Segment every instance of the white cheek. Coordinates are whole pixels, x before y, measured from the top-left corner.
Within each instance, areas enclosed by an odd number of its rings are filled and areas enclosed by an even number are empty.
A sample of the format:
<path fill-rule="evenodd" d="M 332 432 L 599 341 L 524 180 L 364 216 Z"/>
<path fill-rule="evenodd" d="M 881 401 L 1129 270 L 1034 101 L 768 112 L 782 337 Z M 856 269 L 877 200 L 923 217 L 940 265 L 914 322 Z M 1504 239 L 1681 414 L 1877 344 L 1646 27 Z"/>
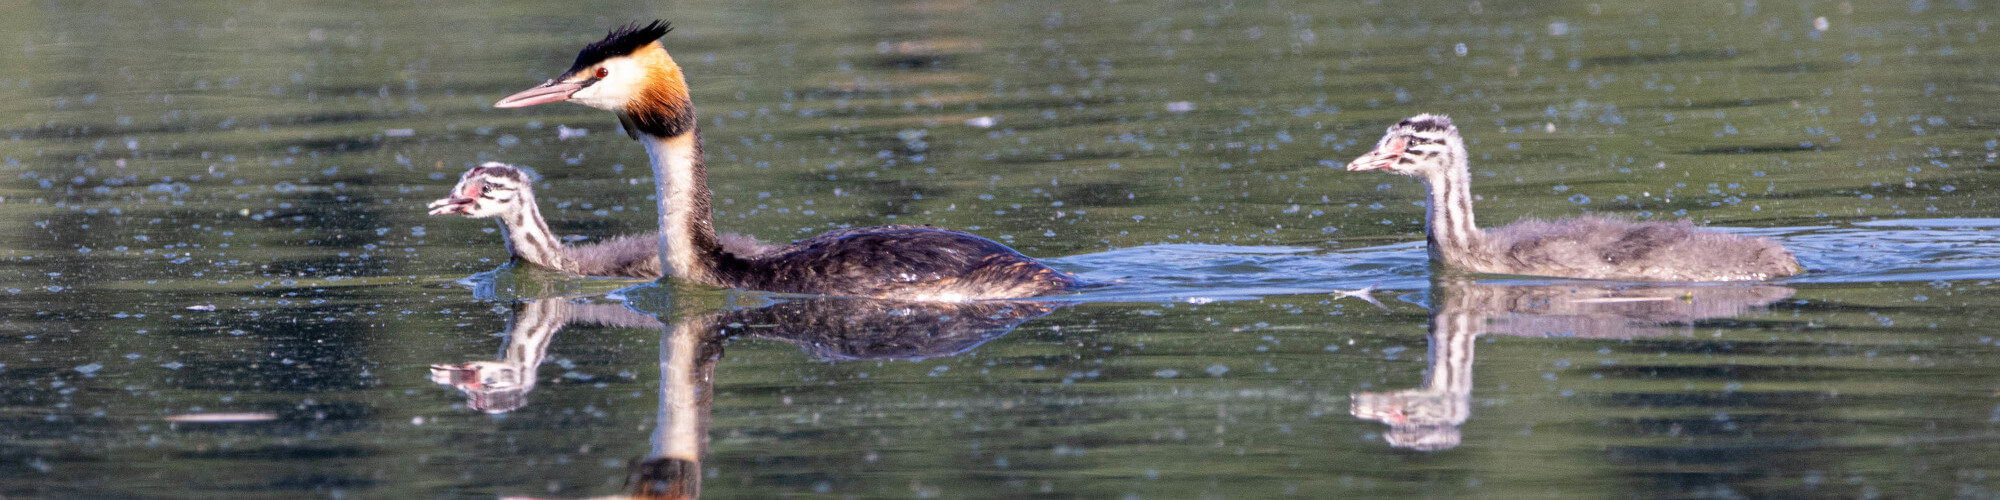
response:
<path fill-rule="evenodd" d="M 605 82 L 601 81 L 572 94 L 570 101 L 599 109 L 610 110 L 618 109 L 626 100 L 610 91 Z"/>
<path fill-rule="evenodd" d="M 573 94 L 570 100 L 590 107 L 607 110 L 618 110 L 632 100 L 633 94 L 641 85 L 645 78 L 645 68 L 634 61 L 627 59 L 619 59 L 606 62 L 603 66 L 609 73 L 605 78 Z"/>

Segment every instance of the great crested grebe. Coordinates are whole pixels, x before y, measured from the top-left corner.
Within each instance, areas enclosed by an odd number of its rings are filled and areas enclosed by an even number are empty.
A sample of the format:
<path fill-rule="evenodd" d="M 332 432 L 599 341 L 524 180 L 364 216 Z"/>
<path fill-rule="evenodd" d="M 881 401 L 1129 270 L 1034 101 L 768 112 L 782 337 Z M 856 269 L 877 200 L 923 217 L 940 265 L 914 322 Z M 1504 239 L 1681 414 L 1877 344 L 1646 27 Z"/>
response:
<path fill-rule="evenodd" d="M 1687 222 L 1637 222 L 1590 216 L 1552 221 L 1525 220 L 1485 232 L 1474 225 L 1467 148 L 1455 127 L 1446 116 L 1423 114 L 1391 126 L 1376 148 L 1347 164 L 1348 171 L 1380 170 L 1420 178 L 1428 191 L 1426 231 L 1431 260 L 1471 272 L 1582 278 L 1658 281 L 1717 281 L 1756 280 L 1797 274 L 1803 270 L 1792 254 L 1774 241 L 1697 228 Z"/>
<path fill-rule="evenodd" d="M 516 108 L 566 100 L 616 113 L 627 134 L 643 144 L 651 159 L 658 195 L 660 233 L 657 251 L 669 276 L 707 285 L 764 291 L 941 301 L 1029 297 L 1074 290 L 1084 286 L 1076 277 L 1018 253 L 999 243 L 966 233 L 925 226 L 886 226 L 837 230 L 791 244 L 748 255 L 726 251 L 712 227 L 710 198 L 696 118 L 683 72 L 658 40 L 670 30 L 668 23 L 657 21 L 644 26 L 629 25 L 582 49 L 571 68 L 546 83 L 503 98 L 494 107 Z"/>

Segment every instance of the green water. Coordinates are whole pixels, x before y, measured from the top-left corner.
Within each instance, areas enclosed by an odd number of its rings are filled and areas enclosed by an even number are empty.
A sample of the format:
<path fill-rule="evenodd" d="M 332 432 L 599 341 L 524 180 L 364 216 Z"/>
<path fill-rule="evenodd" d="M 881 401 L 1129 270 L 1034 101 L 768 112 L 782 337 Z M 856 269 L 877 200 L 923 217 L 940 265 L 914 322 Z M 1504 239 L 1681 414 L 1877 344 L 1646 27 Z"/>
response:
<path fill-rule="evenodd" d="M 1992 198 L 2000 135 L 2000 10 L 1974 2 L 1153 2 L 614 4 L 7 2 L 0 12 L 0 321 L 0 497 L 585 497 L 618 494 L 675 450 L 694 450 L 704 497 L 1216 497 L 2000 496 L 2000 348 L 1990 320 L 2000 313 L 2000 201 Z M 845 226 L 924 223 L 969 230 L 1113 286 L 1055 302 L 1001 309 L 913 309 L 500 269 L 506 254 L 491 223 L 423 214 L 467 166 L 494 160 L 534 167 L 543 209 L 558 233 L 591 239 L 652 229 L 652 187 L 644 153 L 605 113 L 572 104 L 493 110 L 492 101 L 551 77 L 611 26 L 659 17 L 675 23 L 664 43 L 687 71 L 707 146 L 718 228 L 782 242 Z M 1594 213 L 1700 222 L 1780 238 L 1813 272 L 1778 284 L 1682 288 L 1514 279 L 1432 282 L 1421 244 L 1421 188 L 1405 178 L 1338 170 L 1400 117 L 1450 113 L 1469 140 L 1482 223 Z M 1338 293 L 1378 284 L 1382 308 Z M 492 378 L 450 378 L 478 360 Z"/>

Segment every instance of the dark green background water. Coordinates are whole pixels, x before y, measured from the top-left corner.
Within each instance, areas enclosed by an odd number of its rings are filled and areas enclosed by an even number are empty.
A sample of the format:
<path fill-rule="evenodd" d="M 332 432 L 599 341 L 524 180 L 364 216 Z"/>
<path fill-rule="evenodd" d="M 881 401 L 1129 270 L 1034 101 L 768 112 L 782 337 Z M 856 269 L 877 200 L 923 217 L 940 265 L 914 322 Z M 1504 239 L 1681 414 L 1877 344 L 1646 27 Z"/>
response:
<path fill-rule="evenodd" d="M 1992 196 L 2000 127 L 2000 11 L 1987 2 L 880 2 L 615 4 L 8 2 L 0 8 L 0 459 L 0 497 L 583 497 L 621 492 L 630 461 L 652 454 L 661 392 L 662 327 L 574 324 L 553 338 L 525 407 L 489 415 L 431 379 L 431 364 L 497 359 L 519 299 L 576 300 L 685 318 L 690 304 L 763 304 L 757 295 L 649 286 L 583 300 L 639 283 L 492 271 L 506 256 L 491 223 L 423 215 L 467 165 L 498 160 L 535 167 L 544 210 L 559 233 L 594 238 L 650 229 L 652 186 L 644 155 L 606 113 L 568 104 L 498 111 L 490 103 L 566 69 L 577 48 L 625 22 L 665 18 L 677 26 L 664 42 L 689 75 L 706 142 L 720 228 L 781 242 L 848 225 L 923 223 L 966 229 L 1114 285 L 958 350 L 847 360 L 799 339 L 734 338 L 715 363 L 703 491 L 707 497 L 835 497 L 1838 496 L 2000 496 L 2000 347 L 1991 328 L 2000 307 L 2000 200 Z M 1590 213 L 1699 221 L 1781 238 L 1813 271 L 1756 300 L 1727 299 L 1742 288 L 1673 290 L 1636 303 L 1697 305 L 1680 316 L 1633 313 L 1625 285 L 1523 281 L 1433 285 L 1421 246 L 1421 188 L 1406 179 L 1333 169 L 1372 145 L 1386 125 L 1417 112 L 1451 113 L 1470 140 L 1483 223 Z M 1424 452 L 1392 444 L 1391 426 L 1351 416 L 1355 395 L 1423 386 L 1431 323 L 1455 311 L 1478 320 L 1477 361 L 1457 445 Z M 1332 293 L 1381 282 L 1386 310 Z M 220 412 L 259 414 L 252 422 L 202 423 L 168 419 Z"/>

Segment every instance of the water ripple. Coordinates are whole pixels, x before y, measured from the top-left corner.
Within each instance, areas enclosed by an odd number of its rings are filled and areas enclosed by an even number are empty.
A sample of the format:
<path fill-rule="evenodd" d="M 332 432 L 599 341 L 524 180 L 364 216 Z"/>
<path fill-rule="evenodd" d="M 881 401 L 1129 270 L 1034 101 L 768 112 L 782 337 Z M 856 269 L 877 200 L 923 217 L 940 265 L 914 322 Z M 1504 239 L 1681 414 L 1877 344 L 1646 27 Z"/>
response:
<path fill-rule="evenodd" d="M 1357 289 L 1379 283 L 1382 290 L 1420 290 L 1428 288 L 1429 265 L 1422 240 L 1391 245 L 1332 251 L 1296 246 L 1242 246 L 1203 244 L 1168 244 L 1140 246 L 1054 259 L 1055 263 L 1089 280 L 1114 284 L 1078 295 L 1079 300 L 1112 302 L 1245 300 L 1277 295 L 1323 293 Z M 1793 251 L 1811 272 L 1782 281 L 1789 283 L 1848 283 L 1983 279 L 2000 279 L 2000 219 L 1914 219 L 1859 222 L 1844 226 L 1818 226 L 1731 231 L 1776 238 Z"/>
<path fill-rule="evenodd" d="M 1325 252 L 1312 247 L 1191 244 L 1148 245 L 1054 259 L 1056 263 L 1088 280 L 1110 283 L 1114 285 L 1080 294 L 1080 299 L 1088 301 L 1198 301 L 1243 300 L 1276 295 L 1331 293 L 1358 289 L 1377 284 L 1388 290 L 1415 290 L 1427 287 L 1428 264 L 1423 241 L 1383 246 Z"/>

